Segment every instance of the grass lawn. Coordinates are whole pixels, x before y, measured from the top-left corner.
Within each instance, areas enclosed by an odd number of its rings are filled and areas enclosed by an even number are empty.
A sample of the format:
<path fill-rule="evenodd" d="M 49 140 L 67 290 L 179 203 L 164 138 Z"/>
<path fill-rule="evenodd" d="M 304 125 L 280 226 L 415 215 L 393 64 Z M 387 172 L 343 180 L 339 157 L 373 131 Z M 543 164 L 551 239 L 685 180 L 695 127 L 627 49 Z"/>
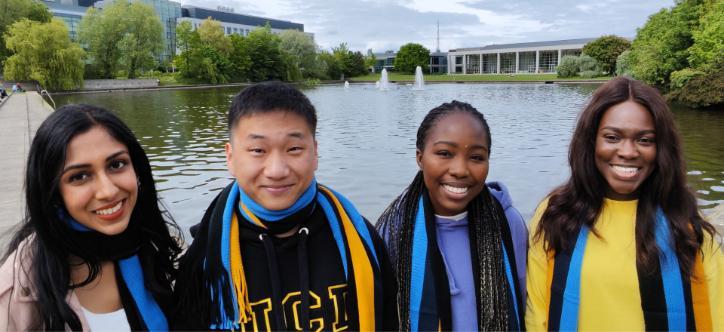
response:
<path fill-rule="evenodd" d="M 611 77 L 597 77 L 592 79 L 576 78 L 559 78 L 554 74 L 485 74 L 483 75 L 424 75 L 425 82 L 487 82 L 510 81 L 532 82 L 545 81 L 605 81 L 611 79 Z M 393 73 L 388 74 L 389 81 L 414 81 L 414 75 L 408 74 Z M 378 81 L 380 78 L 380 74 L 371 74 L 348 79 L 351 81 Z"/>

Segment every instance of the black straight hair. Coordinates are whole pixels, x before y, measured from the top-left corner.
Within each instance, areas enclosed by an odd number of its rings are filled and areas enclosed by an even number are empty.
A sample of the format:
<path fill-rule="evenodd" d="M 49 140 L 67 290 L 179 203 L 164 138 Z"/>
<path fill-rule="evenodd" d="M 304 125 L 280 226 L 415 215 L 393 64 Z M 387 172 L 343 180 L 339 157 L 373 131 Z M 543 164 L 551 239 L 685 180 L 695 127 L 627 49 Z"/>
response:
<path fill-rule="evenodd" d="M 288 112 L 295 114 L 301 117 L 306 121 L 313 136 L 315 135 L 317 122 L 316 110 L 307 97 L 301 91 L 289 84 L 276 81 L 271 81 L 254 84 L 246 88 L 240 92 L 233 98 L 228 115 L 228 130 L 231 131 L 243 117 L 259 113 L 278 112 L 276 111 Z"/>
<path fill-rule="evenodd" d="M 102 108 L 89 105 L 67 105 L 57 109 L 40 125 L 32 142 L 27 161 L 25 181 L 26 213 L 19 229 L 14 235 L 3 258 L 3 262 L 9 259 L 12 251 L 18 250 L 17 254 L 31 258 L 30 265 L 22 267 L 29 277 L 37 293 L 36 312 L 40 319 L 34 329 L 57 330 L 78 330 L 82 328 L 80 321 L 66 301 L 69 290 L 79 285 L 73 285 L 71 279 L 70 253 L 79 251 L 76 243 L 70 240 L 69 229 L 60 219 L 58 211 L 63 208 L 63 200 L 59 188 L 68 145 L 73 138 L 96 127 L 102 127 L 114 138 L 126 146 L 139 184 L 137 201 L 130 217 L 140 224 L 141 234 L 148 242 L 141 245 L 138 255 L 142 266 L 147 289 L 157 298 L 170 298 L 176 274 L 176 260 L 181 251 L 182 235 L 172 218 L 161 210 L 149 161 L 143 149 L 130 129 L 114 114 Z M 80 257 L 90 270 L 88 278 L 82 285 L 91 281 L 100 273 L 101 263 L 92 252 Z"/>

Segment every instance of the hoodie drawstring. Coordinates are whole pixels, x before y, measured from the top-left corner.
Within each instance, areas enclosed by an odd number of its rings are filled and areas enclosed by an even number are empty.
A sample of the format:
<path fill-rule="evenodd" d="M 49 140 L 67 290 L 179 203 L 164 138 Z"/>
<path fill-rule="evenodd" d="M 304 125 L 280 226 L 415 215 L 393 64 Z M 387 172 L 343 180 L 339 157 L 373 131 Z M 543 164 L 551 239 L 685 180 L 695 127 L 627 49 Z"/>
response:
<path fill-rule="evenodd" d="M 281 300 L 281 284 L 274 246 L 271 240 L 267 234 L 259 234 L 259 238 L 263 242 L 265 250 L 272 288 L 273 305 L 282 305 Z M 275 314 L 276 325 L 278 329 L 287 330 L 286 322 L 284 318 L 284 308 L 280 307 L 273 310 Z"/>
<path fill-rule="evenodd" d="M 302 227 L 299 231 L 299 240 L 297 248 L 298 250 L 298 263 L 300 280 L 301 296 L 301 319 L 300 323 L 302 326 L 302 331 L 307 331 L 310 329 L 309 322 L 309 279 L 307 250 L 307 240 L 309 231 L 307 227 Z"/>

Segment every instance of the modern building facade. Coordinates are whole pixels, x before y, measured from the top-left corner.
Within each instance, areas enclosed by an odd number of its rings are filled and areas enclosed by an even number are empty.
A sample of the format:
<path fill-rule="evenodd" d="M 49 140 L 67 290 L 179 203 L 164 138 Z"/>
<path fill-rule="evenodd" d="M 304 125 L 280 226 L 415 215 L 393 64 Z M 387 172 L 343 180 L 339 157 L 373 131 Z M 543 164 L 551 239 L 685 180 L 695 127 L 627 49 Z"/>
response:
<path fill-rule="evenodd" d="M 215 10 L 192 6 L 182 6 L 181 11 L 181 17 L 177 18 L 177 23 L 184 21 L 189 21 L 194 29 L 197 29 L 207 17 L 220 22 L 226 35 L 237 34 L 246 36 L 253 30 L 269 24 L 272 32 L 277 34 L 285 30 L 296 30 L 304 32 L 304 25 L 302 24 L 289 21 L 239 14 L 227 11 Z M 305 33 L 313 39 L 313 34 Z"/>
<path fill-rule="evenodd" d="M 580 55 L 584 45 L 597 38 L 575 39 L 524 43 L 493 45 L 481 47 L 465 48 L 450 50 L 447 55 L 448 74 L 504 74 L 527 73 L 554 73 L 562 57 L 568 55 Z"/>
<path fill-rule="evenodd" d="M 448 66 L 447 52 L 431 52 L 429 59 L 428 74 L 447 74 Z M 387 69 L 389 71 L 393 71 L 396 52 L 392 51 L 388 51 L 384 53 L 374 53 L 376 61 L 373 68 L 375 72 L 379 72 L 383 69 Z"/>
<path fill-rule="evenodd" d="M 74 1 L 70 0 L 54 1 L 56 0 L 45 0 L 44 2 L 54 17 L 61 19 L 64 21 L 69 31 L 69 36 L 71 40 L 76 41 L 78 40 L 79 25 L 80 21 L 85 14 L 87 7 L 78 6 L 77 0 Z"/>

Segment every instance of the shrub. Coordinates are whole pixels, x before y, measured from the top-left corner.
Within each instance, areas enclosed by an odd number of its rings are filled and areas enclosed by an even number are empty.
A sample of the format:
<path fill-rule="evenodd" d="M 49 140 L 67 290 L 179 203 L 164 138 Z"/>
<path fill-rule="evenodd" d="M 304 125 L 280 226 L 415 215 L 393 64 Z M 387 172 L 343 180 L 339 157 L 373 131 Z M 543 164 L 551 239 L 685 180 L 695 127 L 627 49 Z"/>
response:
<path fill-rule="evenodd" d="M 577 60 L 578 57 L 574 56 L 563 56 L 560 63 L 557 67 L 557 77 L 562 78 L 574 77 L 578 75 L 579 71 Z"/>
<path fill-rule="evenodd" d="M 681 88 L 673 91 L 667 96 L 669 100 L 685 104 L 694 107 L 707 107 L 711 106 L 724 105 L 724 67 L 720 65 L 717 68 L 690 78 L 689 80 L 685 82 Z"/>
<path fill-rule="evenodd" d="M 631 53 L 629 49 L 619 55 L 616 61 L 616 72 L 615 72 L 617 76 L 625 76 L 632 77 L 631 66 Z"/>
<path fill-rule="evenodd" d="M 591 71 L 600 72 L 600 70 L 598 66 L 598 62 L 593 58 L 587 55 L 582 55 L 577 58 L 577 62 L 578 68 L 580 72 L 587 71 Z"/>
<path fill-rule="evenodd" d="M 598 71 L 587 70 L 585 71 L 581 71 L 579 74 L 580 77 L 585 78 L 592 78 L 596 77 L 600 75 L 600 72 Z"/>
<path fill-rule="evenodd" d="M 704 73 L 700 71 L 689 68 L 684 68 L 684 69 L 672 72 L 670 78 L 670 89 L 674 90 L 682 88 L 688 81 L 696 77 L 703 75 Z"/>

